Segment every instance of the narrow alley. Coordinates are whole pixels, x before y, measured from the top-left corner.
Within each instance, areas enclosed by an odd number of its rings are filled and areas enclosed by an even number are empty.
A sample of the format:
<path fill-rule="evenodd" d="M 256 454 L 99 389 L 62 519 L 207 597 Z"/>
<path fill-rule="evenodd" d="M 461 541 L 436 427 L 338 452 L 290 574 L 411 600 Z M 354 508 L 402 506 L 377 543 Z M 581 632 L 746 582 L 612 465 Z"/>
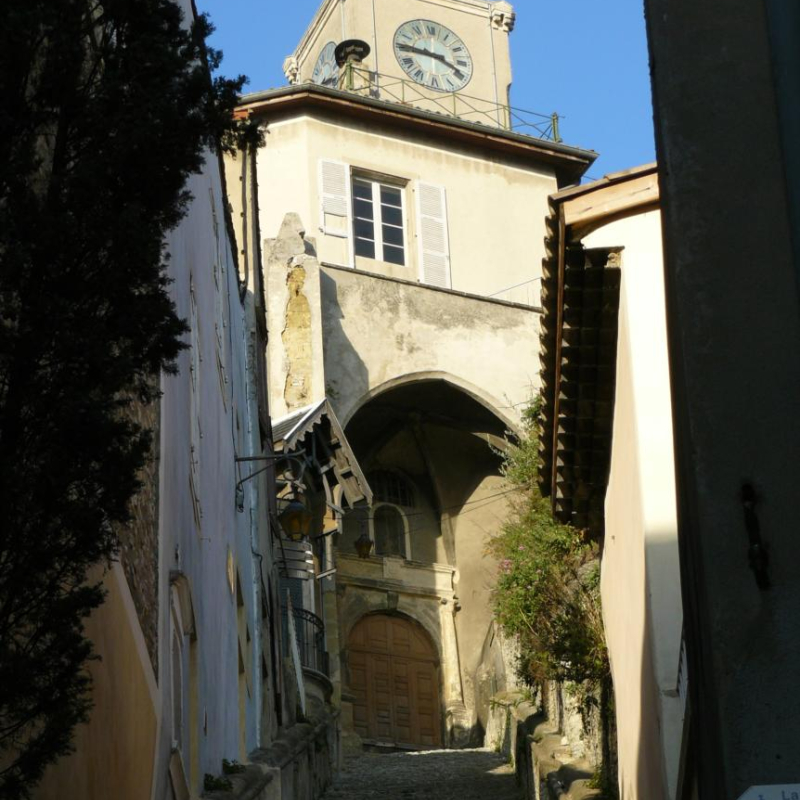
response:
<path fill-rule="evenodd" d="M 391 800 L 475 800 L 487 798 L 494 800 L 520 800 L 521 794 L 512 769 L 498 753 L 484 749 L 442 750 L 381 754 L 367 753 L 347 760 L 344 767 L 322 800 L 370 800 L 381 797 Z"/>

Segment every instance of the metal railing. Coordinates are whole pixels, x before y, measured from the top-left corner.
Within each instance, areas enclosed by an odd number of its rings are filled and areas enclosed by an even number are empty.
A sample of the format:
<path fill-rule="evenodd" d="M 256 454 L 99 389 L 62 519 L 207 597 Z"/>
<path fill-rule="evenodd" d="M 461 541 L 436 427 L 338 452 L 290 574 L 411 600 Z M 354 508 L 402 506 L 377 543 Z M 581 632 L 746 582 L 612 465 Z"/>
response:
<path fill-rule="evenodd" d="M 558 114 L 542 114 L 468 95 L 459 91 L 445 93 L 428 90 L 411 80 L 386 75 L 365 69 L 352 62 L 347 62 L 339 79 L 338 88 L 384 101 L 409 106 L 475 123 L 482 124 L 555 142 L 561 142 L 559 127 L 560 118 Z"/>
<path fill-rule="evenodd" d="M 284 605 L 282 609 L 283 635 L 285 654 L 287 656 L 290 639 L 289 612 L 291 611 L 301 665 L 328 676 L 329 672 L 328 655 L 325 648 L 325 640 L 324 623 L 320 618 L 311 612 L 304 609 Z"/>

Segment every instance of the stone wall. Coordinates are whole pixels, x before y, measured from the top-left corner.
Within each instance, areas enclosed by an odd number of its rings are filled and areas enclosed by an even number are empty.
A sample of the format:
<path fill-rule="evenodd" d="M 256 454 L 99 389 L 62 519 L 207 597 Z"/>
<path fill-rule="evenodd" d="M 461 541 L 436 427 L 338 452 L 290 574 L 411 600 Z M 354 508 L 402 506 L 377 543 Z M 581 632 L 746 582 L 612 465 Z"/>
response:
<path fill-rule="evenodd" d="M 575 737 L 577 713 L 571 708 L 565 718 L 567 722 L 566 727 L 560 727 L 556 718 L 558 710 L 553 703 L 545 701 L 545 706 L 550 705 L 549 712 L 542 709 L 541 697 L 531 697 L 527 692 L 501 692 L 491 700 L 485 745 L 505 755 L 514 765 L 518 780 L 523 788 L 525 800 L 585 800 L 602 797 L 601 791 L 592 785 L 597 762 L 586 756 L 587 744 L 583 736 Z M 555 697 L 554 685 L 548 694 Z"/>
<path fill-rule="evenodd" d="M 539 315 L 535 309 L 435 288 L 421 284 L 327 265 L 320 270 L 326 392 L 340 420 L 346 425 L 363 403 L 393 386 L 421 379 L 444 378 L 489 408 L 512 429 L 517 427 L 521 405 L 530 400 L 538 385 L 537 369 L 539 345 Z"/>
<path fill-rule="evenodd" d="M 265 240 L 267 320 L 270 334 L 267 341 L 267 384 L 270 392 L 269 405 L 273 418 L 279 418 L 292 411 L 325 397 L 324 380 L 319 264 L 316 258 L 313 240 L 305 238 L 304 226 L 298 215 L 290 213 L 284 219 L 277 238 Z"/>
<path fill-rule="evenodd" d="M 141 488 L 130 504 L 131 522 L 119 529 L 120 559 L 133 600 L 155 675 L 158 676 L 158 576 L 159 554 L 158 526 L 159 522 L 159 471 L 160 403 L 157 401 L 148 405 L 136 402 L 132 404 L 130 412 L 132 417 L 144 429 L 152 432 L 152 441 L 148 460 L 140 474 Z"/>
<path fill-rule="evenodd" d="M 585 798 L 601 796 L 590 784 L 602 760 L 602 732 L 599 712 L 595 708 L 581 710 L 577 686 L 548 682 L 542 689 L 523 686 L 518 677 L 519 649 L 515 639 L 504 636 L 502 630 L 493 622 L 483 646 L 476 680 L 476 700 L 478 719 L 485 732 L 484 745 L 503 754 L 514 764 L 518 780 L 524 786 L 526 800 L 543 800 L 553 798 Z"/>
<path fill-rule="evenodd" d="M 206 792 L 203 797 L 215 800 L 317 800 L 324 794 L 340 764 L 338 717 L 329 710 L 321 710 L 309 721 L 296 724 L 284 732 L 281 737 L 268 747 L 250 754 L 250 762 L 242 773 L 227 776 L 231 783 L 231 790 Z"/>

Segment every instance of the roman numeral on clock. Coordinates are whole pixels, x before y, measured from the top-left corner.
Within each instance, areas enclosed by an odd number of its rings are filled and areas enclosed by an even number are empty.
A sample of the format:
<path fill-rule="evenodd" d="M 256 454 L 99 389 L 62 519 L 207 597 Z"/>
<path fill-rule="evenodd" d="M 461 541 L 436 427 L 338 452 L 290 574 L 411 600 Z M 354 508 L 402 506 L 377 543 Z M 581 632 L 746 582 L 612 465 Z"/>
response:
<path fill-rule="evenodd" d="M 413 81 L 437 92 L 450 92 L 462 90 L 472 77 L 473 65 L 469 51 L 463 41 L 455 33 L 434 20 L 417 19 L 407 21 L 398 28 L 394 36 L 394 49 L 398 64 Z"/>

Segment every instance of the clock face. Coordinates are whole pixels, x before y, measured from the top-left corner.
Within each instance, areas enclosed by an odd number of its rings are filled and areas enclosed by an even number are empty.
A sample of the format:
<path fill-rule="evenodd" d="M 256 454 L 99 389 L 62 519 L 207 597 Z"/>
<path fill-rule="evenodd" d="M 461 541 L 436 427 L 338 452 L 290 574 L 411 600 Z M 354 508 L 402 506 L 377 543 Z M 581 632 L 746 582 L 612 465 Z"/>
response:
<path fill-rule="evenodd" d="M 471 80 L 473 69 L 472 59 L 465 44 L 455 33 L 439 23 L 427 20 L 412 20 L 400 26 L 394 37 L 394 51 L 399 63 L 405 72 L 416 82 L 428 88 L 443 92 L 452 92 L 462 89 Z"/>
<path fill-rule="evenodd" d="M 338 83 L 339 70 L 335 60 L 335 52 L 336 46 L 334 42 L 329 42 L 323 49 L 314 68 L 312 76 L 312 82 L 325 86 L 336 87 Z"/>

